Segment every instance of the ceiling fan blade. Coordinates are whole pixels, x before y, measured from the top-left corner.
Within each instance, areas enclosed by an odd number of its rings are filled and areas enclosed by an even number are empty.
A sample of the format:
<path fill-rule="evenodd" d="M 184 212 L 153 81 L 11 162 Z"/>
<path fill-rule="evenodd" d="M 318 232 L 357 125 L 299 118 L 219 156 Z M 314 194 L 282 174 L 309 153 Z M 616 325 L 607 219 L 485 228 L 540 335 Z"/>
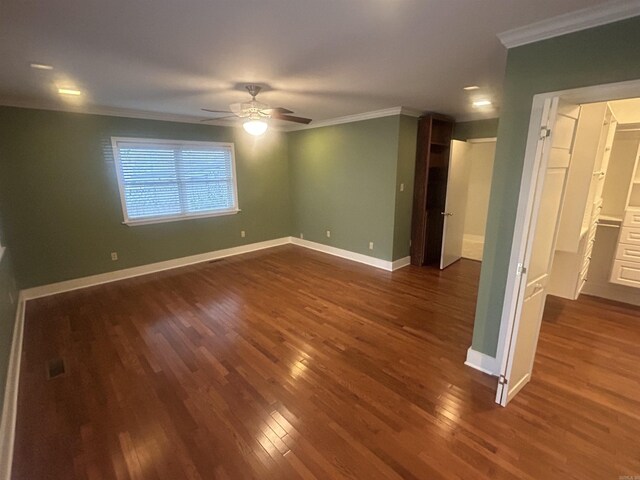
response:
<path fill-rule="evenodd" d="M 224 119 L 235 118 L 239 118 L 235 115 L 231 115 L 227 116 L 219 117 L 208 118 L 200 120 L 200 122 L 206 122 Z"/>
<path fill-rule="evenodd" d="M 230 111 L 216 110 L 204 108 L 201 109 L 201 110 L 213 113 L 234 113 Z"/>
<path fill-rule="evenodd" d="M 312 119 L 283 114 L 275 113 L 271 115 L 271 118 L 288 121 L 298 123 L 307 124 L 311 123 Z"/>
<path fill-rule="evenodd" d="M 234 103 L 229 105 L 230 111 L 236 115 L 239 116 L 247 116 L 243 114 L 245 114 L 246 110 L 250 105 L 246 102 L 244 103 Z"/>
<path fill-rule="evenodd" d="M 264 112 L 269 114 L 270 115 L 275 114 L 273 113 L 288 114 L 294 113 L 294 112 L 288 109 L 281 107 L 272 107 L 274 108 L 269 108 L 264 110 Z"/>

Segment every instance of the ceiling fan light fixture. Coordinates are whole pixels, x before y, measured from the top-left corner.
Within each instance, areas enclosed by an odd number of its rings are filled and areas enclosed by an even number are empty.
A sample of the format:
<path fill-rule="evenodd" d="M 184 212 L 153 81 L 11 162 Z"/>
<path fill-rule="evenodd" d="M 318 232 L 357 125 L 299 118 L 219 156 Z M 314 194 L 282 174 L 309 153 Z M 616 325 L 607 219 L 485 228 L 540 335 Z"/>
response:
<path fill-rule="evenodd" d="M 265 133 L 269 125 L 265 121 L 259 120 L 254 120 L 250 119 L 250 120 L 244 122 L 243 125 L 244 130 L 251 135 L 255 136 L 259 136 Z"/>
<path fill-rule="evenodd" d="M 261 90 L 260 86 L 251 84 L 245 86 L 252 98 L 249 102 L 234 103 L 228 106 L 230 111 L 215 110 L 204 108 L 202 110 L 215 113 L 231 113 L 237 117 L 244 119 L 243 127 L 246 132 L 253 136 L 259 136 L 265 133 L 268 128 L 267 119 L 305 124 L 309 124 L 312 120 L 308 118 L 290 115 L 293 111 L 283 107 L 272 107 L 256 100 L 256 96 Z M 214 120 L 228 117 L 217 117 L 219 118 L 204 119 L 204 121 Z"/>

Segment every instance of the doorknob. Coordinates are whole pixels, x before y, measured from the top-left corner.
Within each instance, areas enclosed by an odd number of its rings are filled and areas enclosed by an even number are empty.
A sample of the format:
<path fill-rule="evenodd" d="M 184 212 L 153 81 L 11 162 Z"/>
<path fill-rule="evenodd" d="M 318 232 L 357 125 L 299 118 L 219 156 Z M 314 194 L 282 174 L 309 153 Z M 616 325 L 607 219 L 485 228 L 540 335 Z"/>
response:
<path fill-rule="evenodd" d="M 453 213 L 445 212 L 441 212 L 441 215 L 446 216 L 453 216 Z"/>

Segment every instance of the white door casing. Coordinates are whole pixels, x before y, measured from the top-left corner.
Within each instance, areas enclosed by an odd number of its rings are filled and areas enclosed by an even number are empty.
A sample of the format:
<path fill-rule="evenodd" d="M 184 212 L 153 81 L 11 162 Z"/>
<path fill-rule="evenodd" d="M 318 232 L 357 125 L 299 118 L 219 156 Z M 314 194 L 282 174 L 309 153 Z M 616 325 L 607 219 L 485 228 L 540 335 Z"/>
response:
<path fill-rule="evenodd" d="M 562 208 L 563 198 L 567 175 L 579 112 L 579 106 L 559 102 L 558 96 L 546 102 L 536 152 L 535 185 L 532 190 L 530 223 L 527 228 L 526 240 L 511 334 L 507 342 L 507 354 L 503 359 L 496 400 L 499 404 L 506 405 L 530 379 L 547 292 L 547 286 L 551 269 Z"/>
<path fill-rule="evenodd" d="M 520 268 L 525 261 L 525 251 L 527 246 L 529 225 L 534 215 L 533 202 L 540 165 L 541 151 L 544 145 L 540 138 L 540 127 L 547 124 L 553 98 L 561 98 L 573 104 L 583 104 L 609 101 L 628 98 L 640 97 L 640 79 L 628 81 L 590 86 L 537 94 L 533 96 L 521 179 L 520 184 L 517 209 L 512 240 L 510 247 L 509 263 L 500 318 L 500 325 L 495 356 L 498 367 L 497 375 L 504 375 L 509 357 L 513 350 L 511 340 L 517 321 L 516 311 L 522 297 Z M 504 385 L 499 385 L 495 402 L 506 405 L 506 389 Z"/>

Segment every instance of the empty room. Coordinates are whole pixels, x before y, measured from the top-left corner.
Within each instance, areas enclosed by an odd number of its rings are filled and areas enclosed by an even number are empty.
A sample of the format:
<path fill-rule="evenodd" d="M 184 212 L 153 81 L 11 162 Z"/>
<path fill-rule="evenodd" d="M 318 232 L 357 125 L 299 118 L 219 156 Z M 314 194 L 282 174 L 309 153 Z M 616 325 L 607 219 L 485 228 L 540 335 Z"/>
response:
<path fill-rule="evenodd" d="M 640 479 L 640 0 L 165 0 L 147 1 L 3 0 L 0 13 L 0 480 L 141 479 Z"/>

